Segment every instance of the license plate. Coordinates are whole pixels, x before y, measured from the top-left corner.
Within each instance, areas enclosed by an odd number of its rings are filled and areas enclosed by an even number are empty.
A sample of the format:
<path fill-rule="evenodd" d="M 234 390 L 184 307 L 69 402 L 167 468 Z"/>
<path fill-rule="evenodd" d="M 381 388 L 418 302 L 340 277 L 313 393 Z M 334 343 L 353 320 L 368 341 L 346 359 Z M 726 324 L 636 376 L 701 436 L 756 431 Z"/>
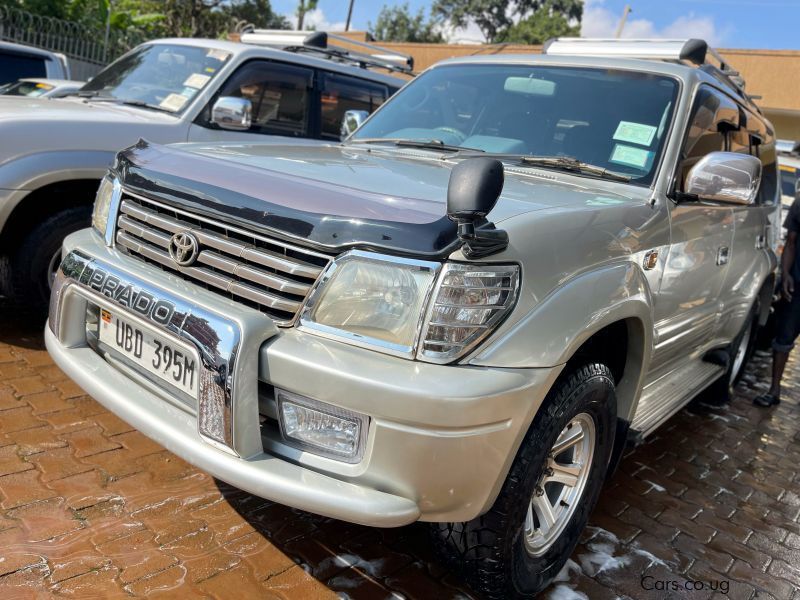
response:
<path fill-rule="evenodd" d="M 100 309 L 99 340 L 144 370 L 194 398 L 198 397 L 198 362 L 197 353 L 183 345 L 170 340 L 105 309 Z"/>

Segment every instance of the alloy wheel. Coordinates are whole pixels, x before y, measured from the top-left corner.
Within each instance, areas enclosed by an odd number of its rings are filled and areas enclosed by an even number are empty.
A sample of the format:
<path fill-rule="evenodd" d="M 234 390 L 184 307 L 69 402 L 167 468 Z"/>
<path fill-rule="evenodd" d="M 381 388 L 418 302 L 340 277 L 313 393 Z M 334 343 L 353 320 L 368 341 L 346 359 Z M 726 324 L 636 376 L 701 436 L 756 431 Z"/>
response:
<path fill-rule="evenodd" d="M 535 488 L 527 510 L 524 527 L 526 550 L 533 556 L 543 555 L 559 537 L 571 519 L 581 499 L 591 469 L 596 441 L 596 431 L 593 418 L 588 413 L 578 413 L 561 432 L 548 455 L 542 477 Z"/>

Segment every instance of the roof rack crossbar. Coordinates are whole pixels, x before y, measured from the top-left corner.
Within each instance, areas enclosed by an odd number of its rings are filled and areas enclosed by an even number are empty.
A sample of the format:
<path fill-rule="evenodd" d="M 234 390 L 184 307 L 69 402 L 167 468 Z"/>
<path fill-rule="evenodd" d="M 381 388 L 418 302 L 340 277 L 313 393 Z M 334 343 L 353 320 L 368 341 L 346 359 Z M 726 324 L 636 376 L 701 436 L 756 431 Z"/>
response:
<path fill-rule="evenodd" d="M 413 74 L 413 57 L 378 45 L 351 39 L 334 33 L 290 30 L 253 29 L 242 33 L 240 40 L 244 43 L 274 47 L 287 51 L 314 53 L 334 60 L 356 64 L 364 68 L 379 68 L 394 72 Z M 337 45 L 330 45 L 330 39 L 358 48 L 357 50 Z"/>
<path fill-rule="evenodd" d="M 741 74 L 716 50 L 710 47 L 703 39 L 627 39 L 605 38 L 574 38 L 560 37 L 548 40 L 543 47 L 543 54 L 569 56 L 597 56 L 659 60 L 675 62 L 687 62 L 716 76 L 742 96 L 752 100 L 745 92 L 745 82 Z"/>

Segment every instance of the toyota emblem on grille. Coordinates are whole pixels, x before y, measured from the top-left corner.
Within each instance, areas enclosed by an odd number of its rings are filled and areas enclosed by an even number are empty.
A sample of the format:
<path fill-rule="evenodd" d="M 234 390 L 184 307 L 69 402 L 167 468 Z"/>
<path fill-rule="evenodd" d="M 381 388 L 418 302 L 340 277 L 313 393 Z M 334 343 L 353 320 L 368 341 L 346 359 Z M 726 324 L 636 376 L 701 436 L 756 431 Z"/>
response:
<path fill-rule="evenodd" d="M 188 232 L 179 232 L 174 234 L 170 240 L 169 247 L 169 252 L 170 256 L 175 263 L 180 266 L 185 267 L 191 266 L 197 259 L 199 252 L 199 244 L 197 238 L 192 234 Z"/>

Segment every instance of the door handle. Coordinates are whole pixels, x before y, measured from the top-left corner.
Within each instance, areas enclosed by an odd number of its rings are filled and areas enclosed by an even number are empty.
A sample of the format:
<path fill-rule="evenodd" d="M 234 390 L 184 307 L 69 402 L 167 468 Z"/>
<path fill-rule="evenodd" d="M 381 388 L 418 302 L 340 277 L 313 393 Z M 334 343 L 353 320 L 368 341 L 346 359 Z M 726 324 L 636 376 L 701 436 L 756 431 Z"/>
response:
<path fill-rule="evenodd" d="M 721 266 L 727 264 L 729 261 L 729 247 L 725 246 L 718 247 L 718 250 L 716 260 L 716 265 Z"/>

